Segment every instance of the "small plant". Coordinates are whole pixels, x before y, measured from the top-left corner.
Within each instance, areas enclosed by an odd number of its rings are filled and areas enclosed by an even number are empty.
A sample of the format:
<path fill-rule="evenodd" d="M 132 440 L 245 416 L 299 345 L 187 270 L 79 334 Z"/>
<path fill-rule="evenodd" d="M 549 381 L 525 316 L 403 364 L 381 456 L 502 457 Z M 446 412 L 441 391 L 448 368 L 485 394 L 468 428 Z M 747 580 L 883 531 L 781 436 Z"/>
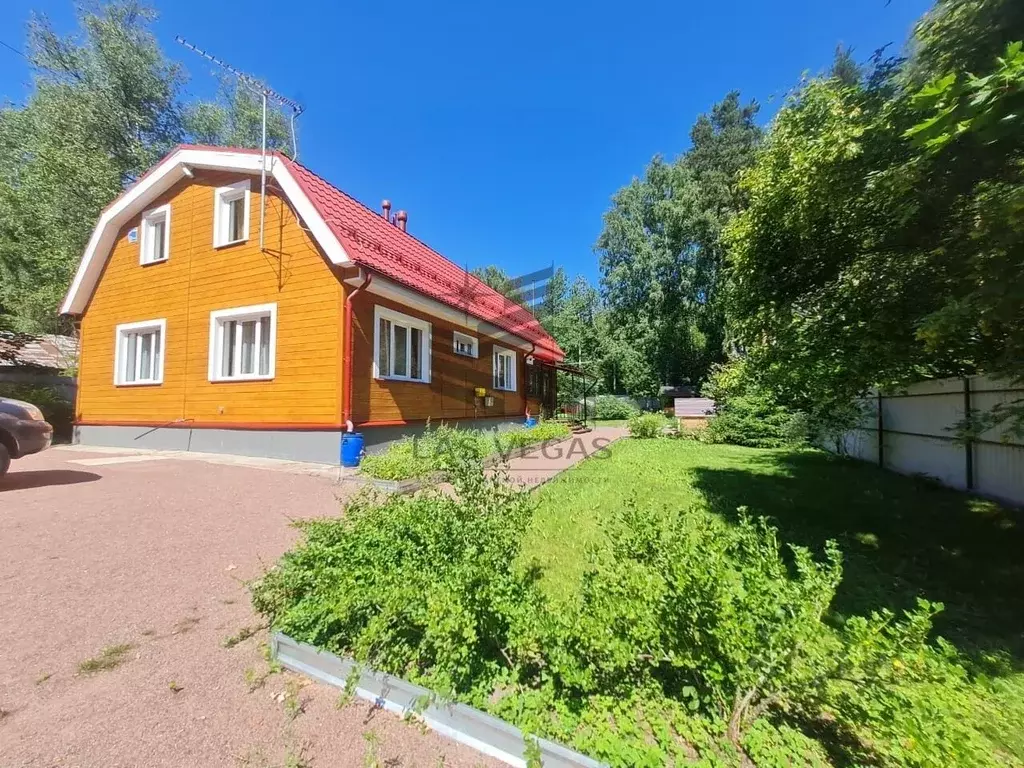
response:
<path fill-rule="evenodd" d="M 335 704 L 337 709 L 342 709 L 348 705 L 353 700 L 362 672 L 362 668 L 358 665 L 354 665 L 346 679 L 344 687 Z"/>
<path fill-rule="evenodd" d="M 363 759 L 363 764 L 364 768 L 382 768 L 382 763 L 379 757 L 379 750 L 380 740 L 378 735 L 373 730 L 366 731 L 362 734 L 365 745 L 365 749 Z"/>
<path fill-rule="evenodd" d="M 178 621 L 175 625 L 172 634 L 184 634 L 189 632 L 196 627 L 201 620 L 197 617 L 194 616 L 190 617 L 186 617 Z"/>
<path fill-rule="evenodd" d="M 176 694 L 184 690 L 184 687 L 173 680 L 169 681 L 169 689 L 172 693 Z"/>
<path fill-rule="evenodd" d="M 49 672 L 41 675 L 35 680 L 35 685 L 41 685 L 47 681 L 53 676 L 53 672 Z"/>
<path fill-rule="evenodd" d="M 665 420 L 660 414 L 648 413 L 634 415 L 629 420 L 627 426 L 632 437 L 640 439 L 652 439 L 660 436 L 665 426 Z"/>
<path fill-rule="evenodd" d="M 236 634 L 227 637 L 221 642 L 222 647 L 230 649 L 242 642 L 252 637 L 265 627 L 265 625 L 249 625 L 241 628 Z"/>
<path fill-rule="evenodd" d="M 301 690 L 303 686 L 303 682 L 297 678 L 289 678 L 285 684 L 285 690 L 279 695 L 279 699 L 282 703 L 286 714 L 289 720 L 294 720 L 305 711 L 305 703 L 300 696 Z"/>
<path fill-rule="evenodd" d="M 130 643 L 107 646 L 99 655 L 81 662 L 78 666 L 79 672 L 83 674 L 93 674 L 98 672 L 115 668 L 125 662 L 128 654 L 136 646 Z"/>

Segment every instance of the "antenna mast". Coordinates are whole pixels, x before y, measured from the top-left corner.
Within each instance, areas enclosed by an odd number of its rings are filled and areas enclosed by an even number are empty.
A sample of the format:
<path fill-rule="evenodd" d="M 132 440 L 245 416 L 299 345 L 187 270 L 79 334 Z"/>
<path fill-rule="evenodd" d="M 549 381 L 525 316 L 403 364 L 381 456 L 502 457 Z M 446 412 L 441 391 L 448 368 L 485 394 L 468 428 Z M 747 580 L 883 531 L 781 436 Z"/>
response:
<path fill-rule="evenodd" d="M 264 233 L 266 201 L 267 135 L 267 107 L 268 99 L 291 109 L 290 128 L 294 160 L 298 158 L 297 140 L 295 130 L 295 119 L 305 111 L 302 105 L 278 93 L 258 79 L 237 69 L 224 61 L 190 43 L 179 35 L 174 38 L 176 42 L 212 62 L 231 74 L 246 88 L 261 98 L 262 109 L 261 194 L 260 227 L 260 250 L 264 251 Z"/>

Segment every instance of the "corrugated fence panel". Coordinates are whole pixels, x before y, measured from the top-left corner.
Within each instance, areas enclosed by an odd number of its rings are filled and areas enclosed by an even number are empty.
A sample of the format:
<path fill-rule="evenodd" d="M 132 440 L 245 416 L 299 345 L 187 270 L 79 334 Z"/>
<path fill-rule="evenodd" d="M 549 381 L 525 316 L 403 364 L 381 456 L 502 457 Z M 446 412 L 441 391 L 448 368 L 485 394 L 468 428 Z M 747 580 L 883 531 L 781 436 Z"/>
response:
<path fill-rule="evenodd" d="M 885 393 L 881 400 L 883 434 L 881 463 L 878 454 L 878 399 L 875 394 L 864 399 L 864 416 L 860 428 L 847 433 L 841 442 L 841 449 L 851 457 L 882 464 L 885 468 L 905 474 L 920 474 L 930 476 L 950 487 L 971 491 L 1015 504 L 1024 504 L 1024 445 L 1014 444 L 1006 423 L 981 435 L 980 441 L 971 445 L 969 462 L 967 445 L 956 439 L 956 425 L 964 418 L 967 396 L 964 379 L 952 378 L 916 383 L 903 391 Z M 1021 401 L 1024 397 L 1024 387 L 984 376 L 974 376 L 968 382 L 970 405 L 973 412 L 986 412 L 998 405 Z"/>

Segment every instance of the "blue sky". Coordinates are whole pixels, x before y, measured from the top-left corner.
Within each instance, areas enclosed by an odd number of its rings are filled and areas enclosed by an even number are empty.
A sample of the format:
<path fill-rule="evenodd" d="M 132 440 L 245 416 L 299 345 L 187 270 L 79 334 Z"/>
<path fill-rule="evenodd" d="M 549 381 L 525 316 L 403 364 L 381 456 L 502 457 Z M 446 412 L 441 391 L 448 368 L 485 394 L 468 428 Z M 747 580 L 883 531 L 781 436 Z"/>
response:
<path fill-rule="evenodd" d="M 172 42 L 178 33 L 305 104 L 307 111 L 300 119 L 300 161 L 375 209 L 383 197 L 409 212 L 409 230 L 453 260 L 473 266 L 495 263 L 516 275 L 554 263 L 596 281 L 599 273 L 593 247 L 612 194 L 638 173 L 656 152 L 672 157 L 686 148 L 691 122 L 732 88 L 761 103 L 765 122 L 804 71 L 817 72 L 828 66 L 838 42 L 853 46 L 860 61 L 888 42 L 898 51 L 912 24 L 932 4 L 923 0 L 823 0 L 686 2 L 494 3 L 335 3 L 322 0 L 282 3 L 277 0 L 156 0 L 161 15 L 154 29 L 167 54 L 183 62 L 191 74 L 189 93 L 209 97 L 216 87 L 209 64 Z M 71 0 L 5 0 L 0 9 L 0 40 L 22 49 L 30 10 L 45 12 L 62 32 L 75 28 Z M 24 101 L 30 77 L 24 59 L 0 47 L 0 99 Z"/>

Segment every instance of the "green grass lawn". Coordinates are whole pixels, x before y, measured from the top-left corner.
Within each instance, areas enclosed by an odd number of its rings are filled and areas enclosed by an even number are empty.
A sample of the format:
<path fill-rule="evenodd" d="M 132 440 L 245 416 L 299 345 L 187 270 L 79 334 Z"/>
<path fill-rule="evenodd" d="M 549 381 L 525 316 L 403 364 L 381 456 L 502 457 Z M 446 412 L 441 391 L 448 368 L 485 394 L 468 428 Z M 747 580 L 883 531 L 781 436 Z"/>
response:
<path fill-rule="evenodd" d="M 588 562 L 588 550 L 600 557 L 603 521 L 613 510 L 629 503 L 660 505 L 667 515 L 698 502 L 729 521 L 742 512 L 770 518 L 783 540 L 820 552 L 826 539 L 836 539 L 844 554 L 844 578 L 832 607 L 839 616 L 861 614 L 883 608 L 901 610 L 912 606 L 917 596 L 944 603 L 946 609 L 936 620 L 936 631 L 969 656 L 973 673 L 994 678 L 1001 702 L 1020 711 L 1021 727 L 1017 733 L 993 733 L 988 736 L 1019 760 L 1024 760 L 1024 523 L 1019 512 L 915 478 L 901 476 L 866 464 L 816 451 L 762 450 L 675 440 L 622 440 L 612 445 L 607 458 L 590 458 L 536 491 L 539 505 L 521 555 L 522 562 L 540 564 L 544 589 L 554 600 L 571 600 Z"/>

